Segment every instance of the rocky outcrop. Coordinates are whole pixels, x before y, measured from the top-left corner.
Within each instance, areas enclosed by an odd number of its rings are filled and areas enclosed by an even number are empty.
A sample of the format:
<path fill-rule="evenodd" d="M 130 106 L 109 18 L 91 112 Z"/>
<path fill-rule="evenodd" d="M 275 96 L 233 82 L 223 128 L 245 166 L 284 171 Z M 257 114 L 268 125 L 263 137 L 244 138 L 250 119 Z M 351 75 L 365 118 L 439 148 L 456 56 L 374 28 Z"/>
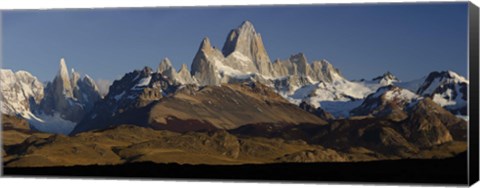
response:
<path fill-rule="evenodd" d="M 428 98 L 426 98 L 418 102 L 410 111 L 409 116 L 407 120 L 407 124 L 402 127 L 406 133 L 406 137 L 413 142 L 422 147 L 429 147 L 453 141 L 453 137 L 447 127 L 448 122 L 442 121 L 443 118 L 438 116 L 444 115 L 451 118 L 449 121 L 453 120 L 458 119 L 440 107 Z M 434 110 L 440 110 L 440 112 L 435 113 Z"/>
<path fill-rule="evenodd" d="M 191 75 L 197 80 L 199 85 L 217 85 L 221 83 L 221 77 L 217 69 L 217 64 L 221 64 L 222 59 L 224 58 L 220 51 L 212 47 L 209 38 L 204 38 L 202 42 L 196 55 L 195 56 L 191 66 Z"/>

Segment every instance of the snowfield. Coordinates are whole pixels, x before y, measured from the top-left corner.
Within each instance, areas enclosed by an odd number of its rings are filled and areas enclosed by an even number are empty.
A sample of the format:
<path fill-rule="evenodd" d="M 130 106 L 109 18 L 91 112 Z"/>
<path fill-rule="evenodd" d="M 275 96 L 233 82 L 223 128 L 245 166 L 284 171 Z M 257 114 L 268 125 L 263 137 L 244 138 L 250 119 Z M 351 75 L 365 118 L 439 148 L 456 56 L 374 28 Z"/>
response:
<path fill-rule="evenodd" d="M 54 113 L 54 115 L 53 116 L 43 115 L 35 115 L 28 111 L 21 113 L 20 115 L 28 121 L 33 128 L 39 131 L 43 132 L 68 135 L 74 128 L 76 124 L 77 123 L 73 122 L 66 120 L 62 119 L 58 113 Z"/>

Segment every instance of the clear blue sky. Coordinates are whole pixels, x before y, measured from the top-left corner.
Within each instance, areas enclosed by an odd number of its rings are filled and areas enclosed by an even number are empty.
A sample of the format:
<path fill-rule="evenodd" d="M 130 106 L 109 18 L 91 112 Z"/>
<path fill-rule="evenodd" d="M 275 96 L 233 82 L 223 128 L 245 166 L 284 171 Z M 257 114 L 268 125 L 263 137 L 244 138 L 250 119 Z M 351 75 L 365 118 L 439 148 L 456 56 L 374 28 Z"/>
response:
<path fill-rule="evenodd" d="M 250 20 L 262 37 L 271 59 L 284 59 L 297 52 L 304 52 L 309 60 L 327 59 L 349 79 L 372 78 L 389 70 L 401 79 L 407 81 L 421 77 L 435 70 L 453 70 L 465 76 L 467 71 L 467 3 L 429 4 L 331 5 L 310 6 L 242 7 L 178 8 L 106 9 L 15 11 L 3 12 L 3 67 L 15 70 L 27 70 L 43 81 L 52 80 L 57 71 L 60 57 L 65 57 L 69 67 L 98 79 L 115 80 L 127 72 L 147 66 L 156 68 L 163 57 L 169 57 L 177 69 L 183 63 L 190 65 L 203 37 L 208 36 L 214 45 L 221 48 L 230 30 L 237 27 L 243 20 Z"/>

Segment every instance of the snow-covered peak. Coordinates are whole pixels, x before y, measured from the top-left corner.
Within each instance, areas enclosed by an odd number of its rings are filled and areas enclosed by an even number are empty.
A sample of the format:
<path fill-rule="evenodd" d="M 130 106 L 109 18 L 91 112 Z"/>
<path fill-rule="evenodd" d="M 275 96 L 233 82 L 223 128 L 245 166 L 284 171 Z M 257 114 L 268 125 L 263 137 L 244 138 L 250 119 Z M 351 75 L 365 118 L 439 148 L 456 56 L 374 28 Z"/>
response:
<path fill-rule="evenodd" d="M 390 85 L 392 84 L 400 81 L 397 77 L 392 74 L 392 73 L 388 71 L 382 75 L 372 79 L 372 81 L 373 81 L 382 85 Z"/>
<path fill-rule="evenodd" d="M 469 82 L 467 79 L 452 71 L 435 72 L 430 73 L 424 80 L 424 81 L 418 88 L 416 92 L 420 95 L 425 96 L 431 97 L 433 101 L 453 113 L 458 114 L 467 115 L 467 93 Z"/>
<path fill-rule="evenodd" d="M 0 69 L 0 87 L 1 110 L 2 114 L 17 115 L 31 110 L 31 103 L 38 103 L 43 98 L 44 94 L 44 88 L 42 83 L 34 76 L 28 72 L 24 71 L 20 71 L 14 72 L 8 69 Z"/>
<path fill-rule="evenodd" d="M 422 85 L 418 88 L 417 93 L 421 95 L 430 95 L 434 93 L 437 88 L 442 87 L 445 85 L 450 84 L 469 84 L 469 81 L 465 78 L 452 71 L 443 71 L 439 72 L 435 71 L 429 74 Z"/>
<path fill-rule="evenodd" d="M 389 86 L 381 88 L 373 95 L 373 97 L 381 95 L 386 101 L 393 101 L 404 102 L 409 102 L 416 99 L 420 98 L 419 96 L 412 92 L 408 90 L 404 89 L 395 86 L 387 87 Z"/>
<path fill-rule="evenodd" d="M 468 85 L 469 81 L 466 78 L 460 75 L 455 72 L 448 70 L 450 71 L 447 71 L 448 74 L 450 78 L 454 80 L 455 82 L 460 83 L 467 83 Z"/>
<path fill-rule="evenodd" d="M 352 110 L 352 115 L 368 115 L 370 114 L 378 116 L 387 116 L 396 111 L 402 111 L 422 98 L 416 94 L 406 89 L 391 85 L 387 85 L 389 86 L 380 87 L 376 92 L 369 95 L 363 102 L 360 106 Z"/>

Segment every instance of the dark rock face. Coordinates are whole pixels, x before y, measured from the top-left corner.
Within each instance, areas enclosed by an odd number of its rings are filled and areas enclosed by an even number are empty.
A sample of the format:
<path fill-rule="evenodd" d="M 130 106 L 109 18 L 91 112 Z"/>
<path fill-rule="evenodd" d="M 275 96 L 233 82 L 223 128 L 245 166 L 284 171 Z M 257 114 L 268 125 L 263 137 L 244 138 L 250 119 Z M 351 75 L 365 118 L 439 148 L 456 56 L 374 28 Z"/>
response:
<path fill-rule="evenodd" d="M 100 101 L 94 107 L 82 120 L 71 133 L 76 133 L 88 130 L 94 130 L 108 128 L 113 122 L 122 120 L 122 119 L 133 119 L 130 123 L 139 124 L 138 122 L 133 120 L 141 116 L 147 116 L 148 114 L 143 114 L 139 112 L 135 114 L 123 114 L 126 112 L 133 109 L 140 109 L 149 105 L 153 102 L 158 100 L 176 91 L 178 86 L 172 80 L 158 72 L 153 72 L 151 68 L 145 67 L 144 69 L 131 72 L 126 74 L 122 79 L 114 81 L 109 89 L 109 93 Z"/>

